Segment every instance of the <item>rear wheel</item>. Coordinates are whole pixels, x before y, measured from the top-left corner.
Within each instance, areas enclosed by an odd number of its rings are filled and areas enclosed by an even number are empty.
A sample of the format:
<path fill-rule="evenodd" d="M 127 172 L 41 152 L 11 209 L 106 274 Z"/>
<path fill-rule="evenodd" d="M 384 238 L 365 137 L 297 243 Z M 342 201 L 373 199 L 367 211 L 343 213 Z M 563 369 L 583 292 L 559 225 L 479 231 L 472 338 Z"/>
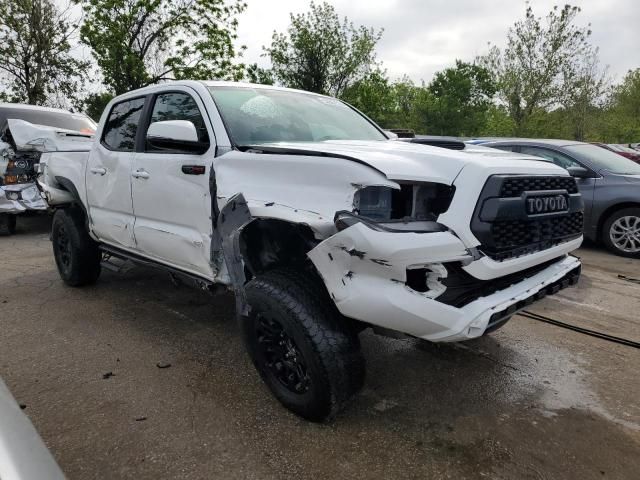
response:
<path fill-rule="evenodd" d="M 277 399 L 287 408 L 298 415 L 312 421 L 322 421 L 333 417 L 362 387 L 364 380 L 364 361 L 357 336 L 343 318 L 338 313 L 320 281 L 310 279 L 310 275 L 293 270 L 285 269 L 268 272 L 252 280 L 247 286 L 247 297 L 250 307 L 250 315 L 241 318 L 242 333 L 250 356 L 258 372 Z"/>
<path fill-rule="evenodd" d="M 0 236 L 6 236 L 14 234 L 16 230 L 16 215 L 8 214 L 0 214 Z"/>
<path fill-rule="evenodd" d="M 633 207 L 620 210 L 611 215 L 606 221 L 603 226 L 602 239 L 607 248 L 614 253 L 621 256 L 633 258 L 640 258 L 640 208 Z"/>
<path fill-rule="evenodd" d="M 57 267 L 62 280 L 69 286 L 77 287 L 95 283 L 100 275 L 101 267 L 101 253 L 96 242 L 89 235 L 84 224 L 84 218 L 81 212 L 75 209 L 65 209 L 56 211 L 52 224 L 52 239 L 54 255 Z"/>

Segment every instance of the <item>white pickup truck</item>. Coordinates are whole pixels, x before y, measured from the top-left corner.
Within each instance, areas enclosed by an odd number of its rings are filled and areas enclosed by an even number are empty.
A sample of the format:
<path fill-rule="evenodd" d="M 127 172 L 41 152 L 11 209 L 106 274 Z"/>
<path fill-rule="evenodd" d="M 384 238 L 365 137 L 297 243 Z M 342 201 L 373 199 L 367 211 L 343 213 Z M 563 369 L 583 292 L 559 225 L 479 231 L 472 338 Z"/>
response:
<path fill-rule="evenodd" d="M 332 417 L 360 388 L 364 380 L 364 365 L 357 334 L 368 326 L 380 333 L 404 334 L 435 342 L 472 340 L 502 325 L 518 310 L 579 280 L 580 261 L 568 254 L 582 242 L 582 201 L 573 178 L 566 171 L 546 162 L 524 159 L 500 152 L 466 153 L 389 139 L 377 125 L 353 108 L 336 99 L 295 90 L 239 83 L 182 81 L 148 87 L 115 98 L 104 111 L 94 141 L 76 142 L 73 152 L 56 147 L 41 155 L 39 183 L 55 213 L 52 230 L 53 251 L 62 280 L 74 287 L 96 282 L 103 262 L 123 259 L 159 266 L 208 290 L 222 285 L 234 290 L 241 329 L 252 362 L 276 397 L 291 411 L 316 422 Z"/>

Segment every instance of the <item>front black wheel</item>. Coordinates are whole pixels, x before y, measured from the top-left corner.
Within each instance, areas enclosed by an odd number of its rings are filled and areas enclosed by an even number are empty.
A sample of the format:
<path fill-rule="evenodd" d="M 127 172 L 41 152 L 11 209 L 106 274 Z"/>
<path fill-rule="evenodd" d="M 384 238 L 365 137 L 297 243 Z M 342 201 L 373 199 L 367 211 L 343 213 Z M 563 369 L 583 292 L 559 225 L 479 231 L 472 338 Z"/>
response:
<path fill-rule="evenodd" d="M 247 286 L 247 297 L 250 307 L 250 315 L 241 318 L 242 333 L 250 356 L 258 372 L 277 399 L 288 409 L 306 419 L 313 421 L 323 421 L 333 417 L 364 384 L 364 361 L 357 336 L 344 319 L 339 315 L 321 282 L 295 270 L 284 269 L 265 273 L 251 281 Z"/>
<path fill-rule="evenodd" d="M 609 250 L 621 256 L 633 258 L 640 258 L 640 208 L 633 207 L 620 210 L 611 215 L 605 222 L 603 227 L 602 238 L 603 242 Z"/>
<path fill-rule="evenodd" d="M 101 254 L 97 244 L 89 235 L 85 227 L 83 215 L 75 209 L 64 209 L 56 211 L 52 224 L 52 238 L 54 256 L 59 273 L 63 281 L 69 286 L 78 287 L 95 283 L 99 277 L 101 269 Z"/>
<path fill-rule="evenodd" d="M 0 236 L 4 236 L 13 235 L 16 230 L 16 215 L 8 214 L 0 214 Z"/>

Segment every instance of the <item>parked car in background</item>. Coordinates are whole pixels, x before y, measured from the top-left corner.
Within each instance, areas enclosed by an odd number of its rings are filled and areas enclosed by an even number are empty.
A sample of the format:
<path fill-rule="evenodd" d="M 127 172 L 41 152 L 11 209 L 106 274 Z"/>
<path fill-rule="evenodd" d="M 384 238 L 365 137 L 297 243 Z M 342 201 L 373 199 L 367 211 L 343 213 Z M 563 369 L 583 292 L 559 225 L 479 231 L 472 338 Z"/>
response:
<path fill-rule="evenodd" d="M 640 165 L 609 150 L 593 144 L 564 140 L 509 139 L 500 141 L 492 140 L 488 141 L 474 140 L 475 144 L 541 157 L 568 170 L 576 179 L 585 204 L 585 236 L 593 241 L 601 242 L 610 250 L 618 255 L 640 259 Z"/>
<path fill-rule="evenodd" d="M 637 163 L 640 163 L 640 151 L 637 151 L 629 147 L 623 145 L 613 144 L 608 144 L 593 142 L 593 144 L 613 152 L 630 159 Z"/>
<path fill-rule="evenodd" d="M 71 132 L 79 132 L 83 134 L 93 134 L 97 125 L 87 116 L 59 109 L 29 105 L 0 103 L 0 235 L 9 235 L 15 232 L 17 216 L 28 211 L 47 211 L 47 205 L 41 196 L 35 183 L 36 166 L 39 161 L 40 149 L 38 144 L 60 135 L 66 135 Z M 34 135 L 37 130 L 43 136 L 34 142 Z M 22 142 L 26 137 L 28 141 Z"/>

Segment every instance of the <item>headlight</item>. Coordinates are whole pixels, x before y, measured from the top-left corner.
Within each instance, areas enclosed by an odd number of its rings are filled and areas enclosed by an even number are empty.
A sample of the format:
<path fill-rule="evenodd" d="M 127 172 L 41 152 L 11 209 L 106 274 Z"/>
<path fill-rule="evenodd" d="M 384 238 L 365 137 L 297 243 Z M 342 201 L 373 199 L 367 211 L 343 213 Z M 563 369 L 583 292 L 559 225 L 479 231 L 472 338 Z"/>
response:
<path fill-rule="evenodd" d="M 368 186 L 357 191 L 354 200 L 354 214 L 377 222 L 401 221 L 405 222 L 418 221 L 435 221 L 439 215 L 448 209 L 452 200 L 455 188 L 444 184 L 428 183 L 407 184 L 401 183 L 399 190 L 384 186 Z"/>

